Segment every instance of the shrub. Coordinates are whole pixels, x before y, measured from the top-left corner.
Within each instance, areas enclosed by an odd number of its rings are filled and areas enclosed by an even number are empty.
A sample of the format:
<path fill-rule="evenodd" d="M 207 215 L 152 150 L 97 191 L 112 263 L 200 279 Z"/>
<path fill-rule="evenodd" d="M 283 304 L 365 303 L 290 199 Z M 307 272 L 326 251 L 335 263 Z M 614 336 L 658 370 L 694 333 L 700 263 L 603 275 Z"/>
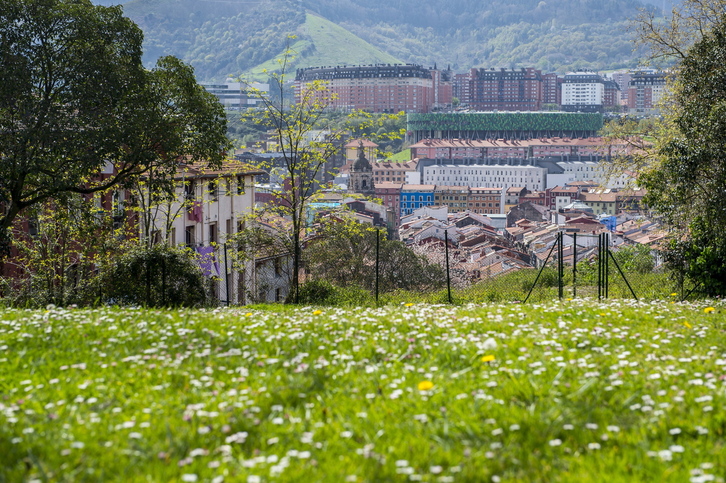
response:
<path fill-rule="evenodd" d="M 205 279 L 195 254 L 189 250 L 163 245 L 157 245 L 152 247 L 136 247 L 120 257 L 104 272 L 102 285 L 105 298 L 109 302 L 124 305 L 139 305 L 155 307 L 191 307 L 204 305 L 206 301 Z"/>

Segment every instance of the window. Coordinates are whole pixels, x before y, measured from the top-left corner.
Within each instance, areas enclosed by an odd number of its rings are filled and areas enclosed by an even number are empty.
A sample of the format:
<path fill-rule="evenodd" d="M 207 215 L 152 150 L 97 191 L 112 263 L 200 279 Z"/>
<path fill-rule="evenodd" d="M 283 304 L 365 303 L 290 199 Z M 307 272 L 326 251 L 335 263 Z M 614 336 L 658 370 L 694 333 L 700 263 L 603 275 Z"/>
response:
<path fill-rule="evenodd" d="M 218 235 L 217 224 L 215 223 L 211 223 L 208 228 L 209 234 L 208 240 L 210 244 L 216 244 L 218 241 Z"/>
<path fill-rule="evenodd" d="M 192 225 L 193 226 L 187 226 L 185 229 L 185 242 L 187 247 L 192 247 L 196 246 L 195 229 L 196 228 Z"/>
<path fill-rule="evenodd" d="M 195 198 L 195 185 L 193 181 L 186 181 L 184 185 L 185 195 L 186 200 L 189 201 L 193 201 Z"/>
<path fill-rule="evenodd" d="M 208 186 L 209 196 L 210 201 L 218 201 L 218 184 L 216 180 L 215 180 L 208 182 Z"/>

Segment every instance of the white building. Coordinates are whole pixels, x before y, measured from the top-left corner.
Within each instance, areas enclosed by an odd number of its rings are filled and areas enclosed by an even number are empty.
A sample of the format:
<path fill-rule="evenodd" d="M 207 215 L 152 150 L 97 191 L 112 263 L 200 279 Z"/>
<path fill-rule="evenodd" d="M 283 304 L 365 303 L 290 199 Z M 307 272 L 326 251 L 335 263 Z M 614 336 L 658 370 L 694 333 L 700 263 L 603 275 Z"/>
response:
<path fill-rule="evenodd" d="M 577 111 L 590 112 L 602 110 L 604 101 L 605 85 L 604 79 L 599 75 L 592 72 L 577 72 L 573 73 L 569 73 L 564 76 L 562 87 L 562 108 L 566 111 Z"/>
<path fill-rule="evenodd" d="M 239 82 L 235 82 L 231 79 L 227 79 L 224 84 L 201 84 L 207 91 L 215 95 L 226 109 L 242 109 L 255 106 L 261 102 L 261 96 L 269 96 L 269 84 L 257 83 L 256 82 L 247 84 Z"/>
<path fill-rule="evenodd" d="M 230 236 L 241 230 L 246 222 L 246 217 L 253 211 L 255 200 L 255 176 L 264 173 L 246 164 L 228 160 L 220 169 L 211 169 L 198 165 L 187 165 L 180 168 L 176 176 L 176 197 L 172 202 L 156 204 L 140 211 L 139 220 L 142 235 L 148 234 L 157 243 L 164 241 L 174 245 L 184 245 L 200 254 L 200 263 L 207 278 L 212 296 L 221 303 L 240 304 L 263 301 L 268 302 L 284 300 L 288 293 L 289 281 L 283 276 L 288 262 L 282 257 L 268 257 L 250 260 L 240 265 L 235 263 L 233 255 L 234 249 L 224 245 Z"/>
<path fill-rule="evenodd" d="M 571 183 L 576 182 L 592 181 L 608 189 L 622 189 L 630 187 L 635 187 L 635 180 L 632 173 L 627 172 L 623 173 L 619 173 L 615 176 L 609 176 L 603 161 L 599 162 L 591 161 L 566 161 L 555 163 L 565 171 L 559 174 L 550 172 L 547 176 L 546 187 L 551 188 L 558 186 L 564 186 Z"/>
<path fill-rule="evenodd" d="M 531 191 L 543 190 L 546 186 L 547 168 L 532 166 L 490 165 L 433 165 L 424 168 L 423 179 L 424 184 L 456 186 L 481 187 L 489 188 L 496 187 L 524 187 Z"/>

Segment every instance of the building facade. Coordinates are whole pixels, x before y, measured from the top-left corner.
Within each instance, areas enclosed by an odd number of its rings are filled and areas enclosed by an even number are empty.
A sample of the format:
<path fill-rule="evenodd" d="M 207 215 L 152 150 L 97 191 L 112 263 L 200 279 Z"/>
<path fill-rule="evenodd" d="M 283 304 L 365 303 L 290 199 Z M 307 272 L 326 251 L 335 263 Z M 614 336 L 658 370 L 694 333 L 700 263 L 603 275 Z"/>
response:
<path fill-rule="evenodd" d="M 469 108 L 480 111 L 537 111 L 541 110 L 543 85 L 541 71 L 531 68 L 522 68 L 513 70 L 499 69 L 471 69 L 468 76 L 459 80 L 468 83 L 468 95 L 460 99 L 462 103 L 467 104 Z M 462 89 L 458 88 L 457 92 L 462 94 Z"/>
<path fill-rule="evenodd" d="M 403 185 L 401 189 L 400 198 L 400 216 L 402 217 L 411 214 L 415 210 L 427 206 L 434 206 L 434 185 L 421 184 L 419 185 Z"/>
<path fill-rule="evenodd" d="M 400 111 L 422 113 L 426 113 L 451 106 L 452 94 L 452 74 L 450 70 L 442 71 L 411 64 L 377 64 L 360 66 L 314 67 L 297 70 L 295 82 L 295 92 L 296 102 L 301 102 L 305 95 L 311 95 L 326 103 L 329 108 L 343 111 L 360 110 L 378 113 L 395 113 Z M 322 89 L 310 89 L 309 85 L 314 82 L 320 82 Z"/>
<path fill-rule="evenodd" d="M 521 166 L 515 165 L 432 165 L 424 168 L 423 177 L 424 183 L 435 185 L 441 184 L 455 186 L 482 187 L 487 188 L 520 186 L 532 191 L 544 189 L 547 178 L 547 168 L 528 165 Z"/>
<path fill-rule="evenodd" d="M 569 73 L 564 76 L 562 87 L 562 109 L 571 112 L 601 112 L 603 108 L 604 102 L 605 80 L 600 76 L 592 72 L 577 72 L 573 73 Z"/>
<path fill-rule="evenodd" d="M 628 85 L 628 108 L 632 110 L 643 111 L 657 108 L 657 105 L 665 93 L 666 87 L 666 74 L 662 72 L 652 73 L 639 72 L 633 73 Z"/>
<path fill-rule="evenodd" d="M 503 213 L 504 189 L 497 187 L 486 188 L 484 187 L 470 188 L 467 209 L 471 212 L 481 214 L 499 214 Z"/>
<path fill-rule="evenodd" d="M 256 106 L 262 102 L 262 97 L 267 97 L 269 94 L 269 84 L 263 83 L 254 83 L 246 84 L 229 80 L 223 84 L 200 84 L 206 91 L 216 96 L 221 104 L 227 109 L 237 110 Z"/>

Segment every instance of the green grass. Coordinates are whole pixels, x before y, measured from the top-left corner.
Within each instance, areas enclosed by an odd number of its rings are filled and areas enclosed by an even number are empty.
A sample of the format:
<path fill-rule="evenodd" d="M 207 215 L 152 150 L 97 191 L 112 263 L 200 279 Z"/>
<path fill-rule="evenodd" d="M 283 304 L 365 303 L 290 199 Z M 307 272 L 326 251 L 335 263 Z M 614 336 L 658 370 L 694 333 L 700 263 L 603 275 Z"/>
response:
<path fill-rule="evenodd" d="M 411 150 L 409 149 L 405 149 L 395 154 L 394 154 L 387 159 L 387 160 L 391 161 L 404 162 L 411 160 Z"/>
<path fill-rule="evenodd" d="M 378 308 L 253 308 L 183 311 L 118 309 L 33 311 L 4 309 L 0 312 L 0 481 L 330 481 L 568 481 L 673 481 L 718 481 L 726 473 L 725 352 L 726 306 L 667 302 L 599 302 L 578 299 L 561 303 L 447 306 L 409 303 Z"/>
<path fill-rule="evenodd" d="M 294 74 L 295 70 L 301 67 L 372 64 L 381 63 L 401 64 L 401 61 L 366 42 L 339 26 L 321 17 L 311 14 L 307 14 L 301 37 L 291 47 L 294 57 L 291 63 L 287 68 L 287 74 Z M 280 67 L 278 60 L 272 59 L 253 68 L 245 74 L 246 78 L 254 80 L 265 80 L 269 72 L 279 71 Z"/>

